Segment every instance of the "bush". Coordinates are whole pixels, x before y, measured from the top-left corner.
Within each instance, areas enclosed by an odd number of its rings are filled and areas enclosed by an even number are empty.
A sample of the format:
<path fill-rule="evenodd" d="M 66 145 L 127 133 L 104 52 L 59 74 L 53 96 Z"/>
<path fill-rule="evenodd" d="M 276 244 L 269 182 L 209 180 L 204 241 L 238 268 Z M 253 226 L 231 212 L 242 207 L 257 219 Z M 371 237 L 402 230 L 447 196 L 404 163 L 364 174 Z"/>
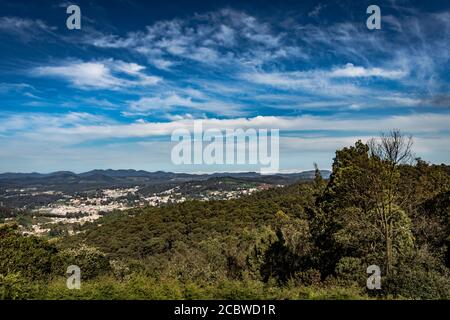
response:
<path fill-rule="evenodd" d="M 0 299 L 4 300 L 33 299 L 36 295 L 36 287 L 32 285 L 18 273 L 11 273 L 6 275 L 0 275 Z"/>
<path fill-rule="evenodd" d="M 309 286 L 315 285 L 319 285 L 321 281 L 321 272 L 315 269 L 308 269 L 308 270 L 295 273 L 294 278 L 296 285 Z"/>
<path fill-rule="evenodd" d="M 95 248 L 86 246 L 87 245 L 82 245 L 78 248 L 66 249 L 60 253 L 61 259 L 65 273 L 66 268 L 71 265 L 77 265 L 81 270 L 81 276 L 83 280 L 91 279 L 103 274 L 110 272 L 111 268 L 108 258 L 101 252 Z"/>
<path fill-rule="evenodd" d="M 343 282 L 352 283 L 356 283 L 360 284 L 365 283 L 367 276 L 361 259 L 353 257 L 345 257 L 340 259 L 336 266 L 335 270 L 337 279 Z"/>
<path fill-rule="evenodd" d="M 416 299 L 450 299 L 450 285 L 449 270 L 441 264 L 440 260 L 428 252 L 427 248 L 423 248 L 402 259 L 393 274 L 386 277 L 382 282 L 382 287 L 385 292 L 396 297 L 400 297 Z"/>
<path fill-rule="evenodd" d="M 32 236 L 23 236 L 19 235 L 14 232 L 2 233 L 0 237 L 0 274 L 19 273 L 24 277 L 30 280 L 42 280 L 49 279 L 57 273 L 60 263 L 57 249 L 53 245 L 42 239 Z"/>

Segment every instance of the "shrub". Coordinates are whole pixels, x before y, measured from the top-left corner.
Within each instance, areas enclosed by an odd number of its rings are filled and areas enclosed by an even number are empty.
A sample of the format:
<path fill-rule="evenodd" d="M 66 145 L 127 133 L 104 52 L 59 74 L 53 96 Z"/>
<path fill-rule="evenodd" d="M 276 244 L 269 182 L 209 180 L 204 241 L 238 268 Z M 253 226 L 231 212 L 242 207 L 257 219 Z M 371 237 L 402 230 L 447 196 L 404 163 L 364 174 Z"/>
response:
<path fill-rule="evenodd" d="M 33 299 L 36 295 L 36 286 L 30 285 L 29 281 L 21 276 L 20 273 L 12 273 L 5 275 L 0 275 L 0 300 L 9 300 L 28 299 Z"/>
<path fill-rule="evenodd" d="M 81 271 L 81 276 L 83 280 L 91 279 L 103 274 L 108 273 L 111 269 L 109 261 L 107 257 L 101 252 L 95 248 L 86 246 L 87 245 L 82 245 L 78 248 L 66 249 L 61 252 L 61 260 L 63 265 L 64 271 L 62 270 L 65 274 L 65 270 L 68 266 L 73 265 L 80 267 Z"/>
<path fill-rule="evenodd" d="M 344 282 L 351 283 L 351 282 L 356 283 L 360 283 L 358 284 L 364 283 L 367 277 L 361 258 L 349 257 L 344 257 L 337 263 L 335 271 L 337 279 Z"/>
<path fill-rule="evenodd" d="M 383 290 L 388 294 L 398 297 L 417 299 L 450 299 L 450 285 L 449 270 L 441 264 L 440 260 L 429 252 L 426 248 L 422 248 L 414 253 L 403 258 L 399 263 L 394 273 L 386 277 L 382 283 Z"/>
<path fill-rule="evenodd" d="M 0 274 L 19 273 L 24 277 L 30 280 L 45 280 L 55 275 L 58 269 L 60 262 L 57 249 L 53 245 L 42 239 L 32 236 L 24 236 L 11 232 L 6 233 L 2 233 L 0 237 Z"/>

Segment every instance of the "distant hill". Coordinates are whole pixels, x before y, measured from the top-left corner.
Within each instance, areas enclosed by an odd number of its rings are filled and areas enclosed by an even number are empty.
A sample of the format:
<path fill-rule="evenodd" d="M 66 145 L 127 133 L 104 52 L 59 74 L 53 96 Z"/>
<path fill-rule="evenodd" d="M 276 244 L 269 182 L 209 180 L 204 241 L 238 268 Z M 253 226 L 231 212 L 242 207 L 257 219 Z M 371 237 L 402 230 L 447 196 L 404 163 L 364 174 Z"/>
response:
<path fill-rule="evenodd" d="M 314 178 L 314 170 L 296 173 L 264 175 L 254 172 L 232 173 L 194 174 L 166 172 L 161 171 L 151 172 L 140 170 L 109 170 L 94 170 L 87 172 L 78 174 L 68 171 L 60 171 L 46 174 L 36 173 L 8 173 L 0 174 L 0 188 L 39 188 L 66 191 L 81 191 L 94 188 L 125 187 L 128 186 L 151 186 L 168 184 L 173 185 L 185 182 L 194 181 L 204 181 L 210 179 L 232 178 L 247 182 L 256 182 L 272 184 L 288 184 L 303 180 L 310 180 Z M 329 178 L 330 172 L 324 169 L 321 173 L 324 178 Z"/>

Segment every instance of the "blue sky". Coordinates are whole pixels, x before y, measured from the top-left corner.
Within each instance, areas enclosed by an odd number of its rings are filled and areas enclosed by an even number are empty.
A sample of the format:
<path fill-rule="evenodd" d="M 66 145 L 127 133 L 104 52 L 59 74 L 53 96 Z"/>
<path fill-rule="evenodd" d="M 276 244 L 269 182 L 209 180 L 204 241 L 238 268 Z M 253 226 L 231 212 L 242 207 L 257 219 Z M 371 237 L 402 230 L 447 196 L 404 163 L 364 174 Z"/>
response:
<path fill-rule="evenodd" d="M 280 162 L 282 171 L 296 171 L 310 169 L 315 161 L 323 168 L 330 168 L 335 150 L 359 139 L 366 140 L 385 130 L 396 128 L 415 136 L 414 150 L 417 156 L 434 163 L 449 163 L 450 157 L 450 3 L 443 1 L 246 1 L 92 1 L 77 1 L 82 13 L 82 30 L 66 29 L 66 9 L 70 1 L 2 1 L 0 8 L 0 172 L 16 172 L 70 170 L 78 172 L 94 169 L 119 168 L 195 172 L 255 170 L 249 166 L 176 166 L 170 162 L 171 132 L 177 128 L 189 126 L 193 119 L 203 119 L 206 126 L 222 128 L 280 129 Z M 381 30 L 368 30 L 366 9 L 372 3 L 381 7 Z"/>

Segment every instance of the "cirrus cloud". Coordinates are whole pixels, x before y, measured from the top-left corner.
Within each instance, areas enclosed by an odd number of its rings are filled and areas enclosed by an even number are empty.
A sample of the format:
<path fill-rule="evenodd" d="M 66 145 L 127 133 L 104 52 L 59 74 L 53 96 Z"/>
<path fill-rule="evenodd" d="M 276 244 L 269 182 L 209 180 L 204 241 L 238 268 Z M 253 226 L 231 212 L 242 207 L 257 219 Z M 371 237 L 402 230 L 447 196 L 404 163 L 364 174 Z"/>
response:
<path fill-rule="evenodd" d="M 68 81 L 74 86 L 83 89 L 105 89 L 114 90 L 125 87 L 144 86 L 153 86 L 162 80 L 160 77 L 148 75 L 143 72 L 146 67 L 133 63 L 129 63 L 118 60 L 110 59 L 90 62 L 76 61 L 70 61 L 53 65 L 37 67 L 31 70 L 31 75 L 42 77 L 50 77 L 59 78 Z"/>

